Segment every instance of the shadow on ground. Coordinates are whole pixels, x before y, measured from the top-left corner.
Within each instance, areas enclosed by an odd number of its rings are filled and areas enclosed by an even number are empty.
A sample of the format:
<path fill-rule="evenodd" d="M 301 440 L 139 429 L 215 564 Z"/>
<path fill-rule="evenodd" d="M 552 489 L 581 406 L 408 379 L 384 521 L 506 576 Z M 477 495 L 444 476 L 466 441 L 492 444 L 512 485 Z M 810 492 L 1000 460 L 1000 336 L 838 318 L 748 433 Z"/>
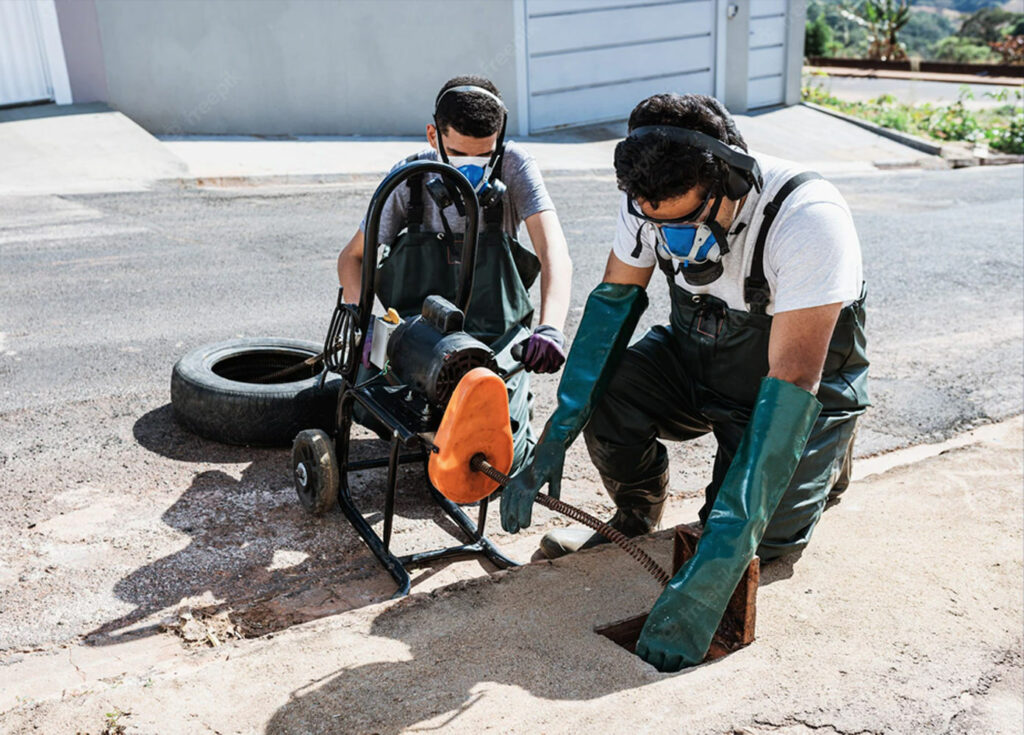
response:
<path fill-rule="evenodd" d="M 309 515 L 298 503 L 291 481 L 288 449 L 261 449 L 223 445 L 194 436 L 174 423 L 171 407 L 167 404 L 140 417 L 133 426 L 134 439 L 147 450 L 177 461 L 225 467 L 198 470 L 187 489 L 161 514 L 161 521 L 189 539 L 185 546 L 138 568 L 114 584 L 115 597 L 133 605 L 133 609 L 86 634 L 90 645 L 105 645 L 161 631 L 160 623 L 151 618 L 159 613 L 169 614 L 185 601 L 206 618 L 225 612 L 242 636 L 256 636 L 386 599 L 394 593 L 394 583 L 337 508 L 320 518 Z M 401 467 L 396 526 L 419 526 L 433 520 L 447 534 L 458 534 L 455 525 L 441 516 L 429 499 L 420 466 Z M 372 525 L 382 519 L 384 470 L 370 470 L 353 474 L 352 494 Z M 384 453 L 385 445 L 374 438 L 353 441 L 352 458 L 365 458 Z M 422 584 L 432 573 L 419 575 L 415 584 Z M 232 466 L 246 464 L 237 475 Z"/>
<path fill-rule="evenodd" d="M 522 571 L 532 577 L 491 583 L 463 583 L 386 608 L 372 622 L 366 635 L 353 630 L 344 638 L 329 644 L 346 648 L 334 657 L 359 664 L 341 667 L 290 693 L 289 701 L 274 713 L 264 731 L 271 735 L 317 732 L 371 732 L 381 735 L 414 731 L 506 731 L 512 721 L 521 732 L 543 731 L 551 727 L 527 724 L 544 709 L 535 702 L 590 701 L 718 665 L 724 658 L 675 674 L 662 674 L 594 631 L 595 618 L 608 612 L 592 601 L 621 598 L 614 607 L 622 607 L 622 566 L 598 576 L 538 565 Z M 631 583 L 636 597 L 626 605 L 644 604 L 653 589 Z M 578 723 L 579 731 L 604 731 L 592 723 Z M 473 711 L 487 700 L 485 715 Z M 504 713 L 509 720 L 494 719 L 495 712 Z"/>

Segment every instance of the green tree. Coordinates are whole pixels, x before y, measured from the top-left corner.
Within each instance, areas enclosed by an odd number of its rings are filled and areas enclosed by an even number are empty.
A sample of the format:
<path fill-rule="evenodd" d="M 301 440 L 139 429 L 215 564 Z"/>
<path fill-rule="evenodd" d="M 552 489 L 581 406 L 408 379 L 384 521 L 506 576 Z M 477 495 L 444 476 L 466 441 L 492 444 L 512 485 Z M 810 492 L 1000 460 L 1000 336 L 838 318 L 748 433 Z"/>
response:
<path fill-rule="evenodd" d="M 885 60 L 898 60 L 907 58 L 906 50 L 898 37 L 901 30 L 907 23 L 910 17 L 909 0 L 864 0 L 853 9 L 844 6 L 839 9 L 841 14 L 866 28 L 868 36 L 868 57 L 872 59 Z"/>
<path fill-rule="evenodd" d="M 969 14 L 983 8 L 1004 5 L 1007 0 L 927 0 L 916 4 L 930 5 L 942 9 L 951 9 L 963 13 Z"/>
<path fill-rule="evenodd" d="M 832 32 L 825 20 L 824 15 L 819 15 L 815 21 L 806 23 L 805 38 L 805 55 L 810 57 L 819 56 L 825 56 L 830 52 L 830 48 L 833 42 Z"/>
<path fill-rule="evenodd" d="M 963 38 L 976 39 L 987 44 L 1001 40 L 1010 26 L 1023 16 L 1019 14 L 1012 13 L 997 7 L 988 7 L 976 11 L 965 19 L 957 35 Z"/>
<path fill-rule="evenodd" d="M 826 51 L 827 55 L 842 57 L 863 57 L 867 51 L 867 32 L 861 25 L 843 16 L 840 0 L 809 0 L 807 8 L 807 20 L 812 23 L 823 17 L 831 32 L 832 40 Z"/>
<path fill-rule="evenodd" d="M 909 55 L 930 58 L 931 47 L 936 43 L 944 38 L 954 35 L 957 29 L 954 23 L 939 13 L 915 10 L 911 12 L 909 20 L 900 33 L 900 37 L 905 45 Z"/>

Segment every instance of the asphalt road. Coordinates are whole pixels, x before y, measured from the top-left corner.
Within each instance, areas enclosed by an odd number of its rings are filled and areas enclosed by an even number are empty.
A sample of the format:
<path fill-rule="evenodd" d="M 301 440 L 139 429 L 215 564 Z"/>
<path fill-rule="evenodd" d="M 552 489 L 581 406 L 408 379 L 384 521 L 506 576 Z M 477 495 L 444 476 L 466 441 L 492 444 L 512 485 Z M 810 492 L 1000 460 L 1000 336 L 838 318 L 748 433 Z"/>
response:
<path fill-rule="evenodd" d="M 804 85 L 819 86 L 842 99 L 856 101 L 875 99 L 884 94 L 892 95 L 901 102 L 911 104 L 949 105 L 958 101 L 965 92 L 964 102 L 967 107 L 973 109 L 989 108 L 1007 104 L 1020 106 L 1020 101 L 1016 96 L 1021 87 L 1004 86 L 988 84 L 973 84 L 907 79 L 831 76 L 816 76 L 805 74 L 803 78 Z"/>
<path fill-rule="evenodd" d="M 353 183 L 329 187 L 178 190 L 121 194 L 0 198 L 0 539 L 0 650 L 25 651 L 76 638 L 102 646 L 127 627 L 148 624 L 183 602 L 250 611 L 248 622 L 258 634 L 389 597 L 394 589 L 339 513 L 311 520 L 297 506 L 284 451 L 227 447 L 196 439 L 175 426 L 168 411 L 170 367 L 187 349 L 236 336 L 280 336 L 322 340 L 336 295 L 335 256 L 362 216 L 373 184 Z M 857 445 L 860 456 L 941 438 L 1022 412 L 1022 260 L 1024 256 L 1022 169 L 1015 167 L 897 172 L 835 179 L 853 208 L 864 249 L 874 408 L 863 419 Z M 599 280 L 614 230 L 618 194 L 611 176 L 579 175 L 548 180 L 570 243 L 576 274 L 569 334 L 573 332 L 588 291 Z M 714 449 L 711 439 L 671 448 L 673 478 L 668 523 L 694 519 L 680 510 L 702 494 Z M 420 482 L 399 498 L 396 540 L 401 554 L 451 542 L 428 507 Z M 576 446 L 566 459 L 566 498 L 598 516 L 611 509 L 582 447 Z M 493 536 L 517 558 L 528 558 L 540 533 L 566 521 L 538 509 L 528 534 Z M 645 325 L 668 318 L 667 288 L 656 279 Z M 549 377 L 536 381 L 538 425 L 550 410 L 556 380 Z M 380 504 L 379 485 L 371 478 L 355 482 L 359 501 Z"/>
<path fill-rule="evenodd" d="M 0 316 L 0 412 L 47 409 L 64 404 L 137 395 L 166 394 L 170 366 L 187 348 L 236 336 L 275 335 L 321 340 L 336 294 L 334 259 L 363 213 L 371 189 L 367 183 L 341 186 L 281 189 L 169 190 L 146 193 L 0 199 L 3 306 Z M 873 452 L 943 437 L 977 423 L 999 419 L 1021 411 L 1022 259 L 1022 168 L 1016 167 L 882 174 L 835 179 L 853 208 L 864 251 L 874 407 L 864 421 L 860 450 Z M 599 280 L 613 233 L 617 194 L 611 177 L 589 175 L 552 178 L 549 183 L 571 247 L 575 270 L 571 333 L 589 289 Z M 655 278 L 646 324 L 667 319 L 667 289 Z M 555 381 L 540 380 L 541 397 Z"/>

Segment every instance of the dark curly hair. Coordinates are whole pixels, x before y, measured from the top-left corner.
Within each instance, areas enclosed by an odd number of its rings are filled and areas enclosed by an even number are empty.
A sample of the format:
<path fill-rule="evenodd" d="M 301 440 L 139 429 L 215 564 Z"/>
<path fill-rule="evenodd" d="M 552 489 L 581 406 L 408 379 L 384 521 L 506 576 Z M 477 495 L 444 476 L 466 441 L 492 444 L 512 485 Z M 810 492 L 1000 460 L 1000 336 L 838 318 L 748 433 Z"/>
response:
<path fill-rule="evenodd" d="M 505 112 L 495 101 L 481 94 L 454 92 L 441 98 L 435 110 L 435 121 L 440 133 L 452 129 L 463 135 L 478 138 L 484 138 L 499 133 Z M 484 77 L 476 75 L 462 75 L 448 80 L 438 92 L 438 98 L 446 90 L 454 87 L 471 85 L 480 87 L 490 92 L 500 99 L 500 93 L 494 84 Z"/>
<path fill-rule="evenodd" d="M 638 139 L 626 138 L 616 146 L 614 158 L 618 187 L 630 197 L 646 200 L 656 207 L 664 200 L 681 196 L 698 186 L 702 195 L 719 184 L 724 174 L 725 165 L 706 151 L 679 144 L 658 133 L 652 133 Z M 730 114 L 718 100 L 706 95 L 665 93 L 652 96 L 640 102 L 632 111 L 628 125 L 631 131 L 643 126 L 670 125 L 702 132 L 746 151 L 747 147 Z"/>

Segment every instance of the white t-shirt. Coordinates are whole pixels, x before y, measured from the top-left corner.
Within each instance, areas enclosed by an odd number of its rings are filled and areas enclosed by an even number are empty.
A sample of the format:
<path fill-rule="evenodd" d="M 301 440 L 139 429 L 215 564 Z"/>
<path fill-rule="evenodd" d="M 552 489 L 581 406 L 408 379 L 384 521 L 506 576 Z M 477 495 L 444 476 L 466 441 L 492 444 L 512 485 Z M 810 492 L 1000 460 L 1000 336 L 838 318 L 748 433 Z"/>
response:
<path fill-rule="evenodd" d="M 860 245 L 849 208 L 835 186 L 824 180 L 812 180 L 801 185 L 786 198 L 766 236 L 764 269 L 772 297 L 766 311 L 771 314 L 840 302 L 847 306 L 859 298 L 863 281 Z M 763 219 L 764 208 L 790 178 L 804 169 L 782 159 L 756 154 L 764 179 L 764 187 L 760 194 L 751 189 L 729 232 L 729 252 L 722 258 L 723 274 L 710 284 L 699 286 L 688 284 L 680 272 L 675 275 L 676 284 L 691 293 L 712 295 L 725 301 L 730 308 L 749 311 L 744 299 L 744 281 L 750 272 L 756 238 Z M 623 194 L 613 251 L 622 262 L 637 267 L 656 266 L 654 225 L 644 225 L 639 255 L 634 257 L 637 230 L 644 221 L 630 214 Z"/>

